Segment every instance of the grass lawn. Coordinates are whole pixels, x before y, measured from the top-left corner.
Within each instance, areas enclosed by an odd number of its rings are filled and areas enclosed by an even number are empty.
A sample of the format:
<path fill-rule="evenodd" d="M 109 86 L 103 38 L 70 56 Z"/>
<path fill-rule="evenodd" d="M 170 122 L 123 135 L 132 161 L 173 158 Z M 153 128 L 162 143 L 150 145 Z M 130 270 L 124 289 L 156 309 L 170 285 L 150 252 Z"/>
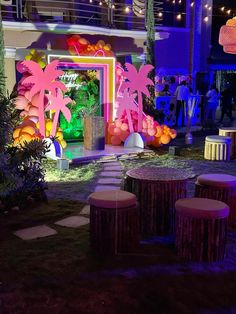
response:
<path fill-rule="evenodd" d="M 85 204 L 86 196 L 92 192 L 99 174 L 102 169 L 102 165 L 97 163 L 76 167 L 67 172 L 60 172 L 54 169 L 54 165 L 51 161 L 47 166 L 47 172 L 46 177 L 49 188 L 48 192 L 49 200 L 46 204 L 32 204 L 32 208 L 22 211 L 13 211 L 0 215 L 0 237 L 1 241 L 0 258 L 0 313 L 44 314 L 65 313 L 102 313 L 106 314 L 135 313 L 154 313 L 161 314 L 194 313 L 204 314 L 235 313 L 236 307 L 235 295 L 236 287 L 236 229 L 231 229 L 228 236 L 228 242 L 226 258 L 224 262 L 214 263 L 188 263 L 181 261 L 177 258 L 173 243 L 173 237 L 157 237 L 149 239 L 141 245 L 136 254 L 128 255 L 120 255 L 108 258 L 99 258 L 93 255 L 89 247 L 89 225 L 75 229 L 56 226 L 54 222 L 64 217 L 79 214 Z M 168 156 L 165 151 L 157 157 L 122 161 L 125 170 L 138 166 L 144 165 L 170 166 L 182 168 L 189 172 L 190 177 L 194 177 L 202 169 L 208 169 L 209 165 L 199 157 L 199 152 L 186 150 L 185 157 Z M 46 224 L 56 230 L 57 234 L 50 237 L 27 241 L 23 241 L 15 236 L 13 232 L 21 228 L 36 226 L 40 224 Z M 224 171 L 224 167 L 230 167 L 225 163 L 215 163 L 216 168 Z M 236 170 L 236 162 L 231 162 L 231 172 Z"/>

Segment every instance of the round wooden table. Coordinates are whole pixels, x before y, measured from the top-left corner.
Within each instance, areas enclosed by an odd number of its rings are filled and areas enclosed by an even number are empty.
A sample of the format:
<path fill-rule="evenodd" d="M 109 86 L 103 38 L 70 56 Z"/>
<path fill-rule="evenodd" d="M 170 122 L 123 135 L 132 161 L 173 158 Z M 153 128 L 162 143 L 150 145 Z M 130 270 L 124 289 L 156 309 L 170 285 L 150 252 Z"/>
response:
<path fill-rule="evenodd" d="M 136 195 L 140 206 L 140 226 L 142 235 L 160 234 L 161 235 L 170 234 L 174 232 L 175 212 L 175 202 L 179 199 L 186 197 L 186 188 L 188 176 L 183 169 L 154 167 L 141 167 L 143 168 L 138 168 L 127 171 L 124 184 L 124 189 Z"/>

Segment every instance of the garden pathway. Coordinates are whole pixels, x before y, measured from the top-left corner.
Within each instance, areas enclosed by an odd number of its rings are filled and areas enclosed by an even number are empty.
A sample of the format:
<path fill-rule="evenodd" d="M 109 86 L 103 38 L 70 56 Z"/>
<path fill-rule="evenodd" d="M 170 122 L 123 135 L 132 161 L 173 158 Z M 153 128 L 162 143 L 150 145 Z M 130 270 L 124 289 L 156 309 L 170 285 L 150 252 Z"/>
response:
<path fill-rule="evenodd" d="M 99 191 L 120 190 L 122 182 L 123 172 L 123 168 L 119 161 L 114 161 L 103 163 L 103 170 L 101 171 L 94 190 L 95 192 Z M 46 237 L 53 235 L 57 233 L 57 231 L 45 225 L 41 225 L 30 228 L 26 228 L 15 231 L 14 234 L 23 240 L 31 240 L 39 238 Z M 89 224 L 89 218 L 83 216 L 89 216 L 90 212 L 90 208 L 89 205 L 85 205 L 79 215 L 74 216 L 70 216 L 55 222 L 54 224 L 64 227 L 71 228 L 78 228 L 87 224 Z"/>

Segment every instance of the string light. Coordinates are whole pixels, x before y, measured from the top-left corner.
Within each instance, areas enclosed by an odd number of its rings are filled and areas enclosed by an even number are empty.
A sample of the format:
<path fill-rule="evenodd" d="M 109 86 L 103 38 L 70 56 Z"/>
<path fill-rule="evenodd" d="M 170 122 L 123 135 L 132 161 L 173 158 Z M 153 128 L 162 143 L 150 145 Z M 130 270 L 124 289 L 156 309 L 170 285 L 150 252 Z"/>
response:
<path fill-rule="evenodd" d="M 158 17 L 162 17 L 163 15 L 162 11 L 161 13 L 160 11 L 158 14 Z"/>
<path fill-rule="evenodd" d="M 129 13 L 130 12 L 130 8 L 128 7 L 126 7 L 125 10 L 126 13 Z"/>
<path fill-rule="evenodd" d="M 176 16 L 177 20 L 181 20 L 182 16 L 183 15 L 179 14 Z"/>
<path fill-rule="evenodd" d="M 143 12 L 141 8 L 139 11 L 139 14 L 142 14 Z"/>
<path fill-rule="evenodd" d="M 220 10 L 223 12 L 225 9 L 224 5 L 223 8 L 222 6 Z"/>
<path fill-rule="evenodd" d="M 102 2 L 100 0 L 99 5 L 102 6 Z"/>
<path fill-rule="evenodd" d="M 229 9 L 228 11 L 227 9 L 227 14 L 230 15 L 231 13 L 231 9 Z"/>
<path fill-rule="evenodd" d="M 89 0 L 89 3 L 92 3 L 93 1 L 94 0 Z"/>
<path fill-rule="evenodd" d="M 207 22 L 209 21 L 209 17 L 207 16 L 205 17 L 204 18 L 204 22 L 208 23 Z"/>
<path fill-rule="evenodd" d="M 194 2 L 191 2 L 190 6 L 193 7 L 194 6 Z"/>
<path fill-rule="evenodd" d="M 182 2 L 182 0 L 179 0 L 179 4 L 183 3 Z"/>
<path fill-rule="evenodd" d="M 212 8 L 210 5 L 208 8 L 209 12 Z"/>
<path fill-rule="evenodd" d="M 113 3 L 112 5 L 112 9 L 115 9 L 115 5 Z"/>
<path fill-rule="evenodd" d="M 205 4 L 204 8 L 205 6 L 206 10 L 208 8 L 208 4 Z"/>

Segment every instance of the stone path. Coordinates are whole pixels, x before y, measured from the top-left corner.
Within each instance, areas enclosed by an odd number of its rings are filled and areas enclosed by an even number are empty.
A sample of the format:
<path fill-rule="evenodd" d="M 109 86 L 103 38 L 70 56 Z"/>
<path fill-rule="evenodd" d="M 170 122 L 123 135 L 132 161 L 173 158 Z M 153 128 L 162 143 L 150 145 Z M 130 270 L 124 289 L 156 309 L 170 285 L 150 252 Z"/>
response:
<path fill-rule="evenodd" d="M 123 173 L 123 169 L 119 161 L 114 161 L 110 162 L 103 163 L 103 171 L 101 172 L 94 190 L 96 192 L 101 191 L 120 190 L 122 181 Z M 23 240 L 33 240 L 33 239 L 45 237 L 53 235 L 57 233 L 57 231 L 45 225 L 42 225 L 34 227 L 17 230 L 14 234 L 15 235 Z M 55 222 L 54 224 L 60 226 L 68 228 L 78 228 L 87 224 L 89 224 L 89 218 L 80 215 L 89 216 L 90 213 L 90 209 L 89 205 L 85 205 L 79 215 L 75 216 L 70 216 Z"/>

